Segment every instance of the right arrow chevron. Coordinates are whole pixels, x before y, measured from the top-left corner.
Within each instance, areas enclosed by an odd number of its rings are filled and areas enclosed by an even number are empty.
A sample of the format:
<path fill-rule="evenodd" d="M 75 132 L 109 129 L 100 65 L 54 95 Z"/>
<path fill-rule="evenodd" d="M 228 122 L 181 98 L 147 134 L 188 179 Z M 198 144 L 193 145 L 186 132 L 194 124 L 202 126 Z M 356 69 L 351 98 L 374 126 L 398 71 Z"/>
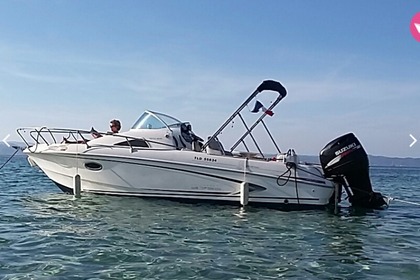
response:
<path fill-rule="evenodd" d="M 411 134 L 408 135 L 413 139 L 413 142 L 408 146 L 411 147 L 417 142 L 417 139 Z"/>
<path fill-rule="evenodd" d="M 414 23 L 414 25 L 418 33 L 420 33 L 420 24 L 418 23 Z"/>

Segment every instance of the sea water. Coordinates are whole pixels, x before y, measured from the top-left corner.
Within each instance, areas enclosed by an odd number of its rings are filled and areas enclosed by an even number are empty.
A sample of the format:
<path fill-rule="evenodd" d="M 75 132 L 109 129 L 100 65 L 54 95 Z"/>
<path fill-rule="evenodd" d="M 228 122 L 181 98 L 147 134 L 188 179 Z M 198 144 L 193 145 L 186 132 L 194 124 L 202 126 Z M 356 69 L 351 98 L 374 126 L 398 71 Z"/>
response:
<path fill-rule="evenodd" d="M 63 193 L 38 169 L 31 168 L 23 156 L 13 158 L 0 172 L 0 279 L 280 279 L 284 278 L 303 279 L 420 279 L 420 206 L 394 201 L 386 211 L 356 211 L 349 208 L 343 208 L 337 216 L 326 210 L 284 212 L 265 208 L 222 206 L 206 204 L 188 204 L 162 200 L 92 195 L 84 195 L 79 199 Z M 396 168 L 371 168 L 371 178 L 375 190 L 405 201 L 420 203 L 420 169 Z M 0 156 L 0 165 L 8 158 Z"/>

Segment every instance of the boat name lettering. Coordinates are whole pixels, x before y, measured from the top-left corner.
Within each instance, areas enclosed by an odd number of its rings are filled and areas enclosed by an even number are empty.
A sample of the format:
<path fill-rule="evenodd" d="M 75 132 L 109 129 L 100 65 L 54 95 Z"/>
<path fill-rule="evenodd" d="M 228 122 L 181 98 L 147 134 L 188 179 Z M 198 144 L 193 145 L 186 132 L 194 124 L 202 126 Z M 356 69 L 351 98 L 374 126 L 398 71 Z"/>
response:
<path fill-rule="evenodd" d="M 217 191 L 221 190 L 221 188 L 216 186 L 194 186 L 190 188 L 193 190 L 204 190 Z"/>
<path fill-rule="evenodd" d="M 351 143 L 353 144 L 350 144 L 335 152 L 336 157 L 337 156 L 348 150 L 356 147 L 356 143 Z"/>
<path fill-rule="evenodd" d="M 202 157 L 195 156 L 194 159 L 195 160 L 199 160 L 211 162 L 217 162 L 217 159 L 212 158 Z"/>

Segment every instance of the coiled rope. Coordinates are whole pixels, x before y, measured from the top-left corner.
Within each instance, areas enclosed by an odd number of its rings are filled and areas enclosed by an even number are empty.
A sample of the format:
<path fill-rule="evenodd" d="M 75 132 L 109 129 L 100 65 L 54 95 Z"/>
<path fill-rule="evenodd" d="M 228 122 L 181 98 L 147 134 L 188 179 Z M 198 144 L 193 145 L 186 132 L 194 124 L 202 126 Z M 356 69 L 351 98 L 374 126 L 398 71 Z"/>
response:
<path fill-rule="evenodd" d="M 300 204 L 300 200 L 299 196 L 297 178 L 297 165 L 293 163 L 286 163 L 287 170 L 285 172 L 278 176 L 276 182 L 278 186 L 285 186 L 289 181 L 291 177 L 292 173 L 291 169 L 293 168 L 294 169 L 294 173 L 295 187 L 297 203 Z M 287 173 L 288 173 L 287 178 L 285 179 L 281 178 Z M 279 180 L 282 179 L 284 180 L 284 183 L 280 183 Z"/>

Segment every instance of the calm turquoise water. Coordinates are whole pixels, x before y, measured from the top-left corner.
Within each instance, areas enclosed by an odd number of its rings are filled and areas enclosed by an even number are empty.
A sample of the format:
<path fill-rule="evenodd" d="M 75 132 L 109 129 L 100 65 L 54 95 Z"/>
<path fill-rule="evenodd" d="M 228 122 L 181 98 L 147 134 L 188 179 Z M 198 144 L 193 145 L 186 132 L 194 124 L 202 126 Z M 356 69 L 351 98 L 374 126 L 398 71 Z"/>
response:
<path fill-rule="evenodd" d="M 159 200 L 88 195 L 78 199 L 62 193 L 39 171 L 30 167 L 22 156 L 14 159 L 0 171 L 0 279 L 279 279 L 283 278 L 304 279 L 419 279 L 420 269 L 420 207 L 396 202 L 386 211 L 354 212 L 349 209 L 342 209 L 338 217 L 327 211 L 307 211 L 287 212 L 258 208 L 245 208 L 201 204 L 195 205 Z M 383 168 L 371 170 L 371 177 L 376 190 L 404 200 L 420 203 L 420 169 L 399 169 Z M 7 159 L 0 156 L 0 165 Z"/>

